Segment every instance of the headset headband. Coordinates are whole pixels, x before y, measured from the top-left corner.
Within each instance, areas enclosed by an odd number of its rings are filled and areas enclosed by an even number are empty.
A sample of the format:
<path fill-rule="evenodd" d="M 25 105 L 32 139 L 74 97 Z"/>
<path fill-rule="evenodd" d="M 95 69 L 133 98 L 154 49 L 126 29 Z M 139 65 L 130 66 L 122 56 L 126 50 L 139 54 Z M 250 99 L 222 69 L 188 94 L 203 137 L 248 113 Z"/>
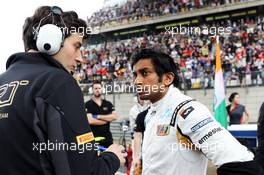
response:
<path fill-rule="evenodd" d="M 61 15 L 63 12 L 61 8 L 57 6 L 52 6 L 51 8 L 51 12 L 55 15 Z"/>
<path fill-rule="evenodd" d="M 61 21 L 66 29 L 66 27 L 67 27 L 62 17 L 61 16 L 61 15 L 63 12 L 61 8 L 57 6 L 52 6 L 50 9 L 50 13 L 46 16 L 41 19 L 37 27 L 37 30 L 36 30 L 32 33 L 35 34 L 34 37 L 35 41 L 37 39 L 37 35 L 41 25 L 42 21 L 51 16 L 52 16 L 52 24 L 54 24 L 54 15 L 58 15 L 59 16 Z"/>

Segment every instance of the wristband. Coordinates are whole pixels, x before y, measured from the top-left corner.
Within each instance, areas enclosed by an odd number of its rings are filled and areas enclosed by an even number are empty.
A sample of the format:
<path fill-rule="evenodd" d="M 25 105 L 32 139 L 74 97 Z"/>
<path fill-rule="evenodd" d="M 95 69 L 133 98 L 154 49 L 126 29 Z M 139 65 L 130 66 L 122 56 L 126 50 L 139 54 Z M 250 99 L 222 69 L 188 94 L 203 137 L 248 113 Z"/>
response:
<path fill-rule="evenodd" d="M 95 119 L 97 119 L 98 116 L 93 114 L 92 117 Z"/>
<path fill-rule="evenodd" d="M 98 147 L 100 151 L 105 151 L 107 148 L 103 146 L 101 146 L 99 145 Z"/>

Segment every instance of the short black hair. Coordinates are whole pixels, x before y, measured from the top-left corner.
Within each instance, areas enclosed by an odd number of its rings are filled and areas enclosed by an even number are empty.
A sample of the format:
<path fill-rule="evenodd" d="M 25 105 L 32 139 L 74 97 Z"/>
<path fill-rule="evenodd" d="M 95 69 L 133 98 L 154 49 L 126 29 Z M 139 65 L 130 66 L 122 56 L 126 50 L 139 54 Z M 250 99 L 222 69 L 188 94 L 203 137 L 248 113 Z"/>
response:
<path fill-rule="evenodd" d="M 65 24 L 68 29 L 74 28 L 77 29 L 83 28 L 85 32 L 86 31 L 87 25 L 85 21 L 79 18 L 78 17 L 77 13 L 73 11 L 70 11 L 62 12 L 61 16 L 63 20 L 63 22 L 60 18 L 60 16 L 54 15 L 55 16 L 46 17 L 51 13 L 52 7 L 53 6 L 40 6 L 35 12 L 33 16 L 29 17 L 27 17 L 23 26 L 23 39 L 25 51 L 27 51 L 31 49 L 38 50 L 36 46 L 36 41 L 34 38 L 35 35 L 34 32 L 37 28 L 42 18 L 48 17 L 42 21 L 40 27 L 46 24 L 54 24 L 62 28 L 62 32 L 63 32 L 63 28 L 65 28 Z M 65 33 L 64 34 L 64 38 L 70 37 L 71 33 L 69 32 Z M 84 32 L 84 39 L 87 38 L 87 34 L 88 33 Z"/>
<path fill-rule="evenodd" d="M 236 95 L 240 95 L 236 92 L 233 92 L 229 97 L 228 99 L 230 103 L 232 102 Z"/>
<path fill-rule="evenodd" d="M 151 59 L 151 61 L 154 66 L 154 68 L 156 72 L 160 78 L 166 73 L 168 73 L 170 72 L 174 74 L 174 79 L 172 84 L 176 87 L 180 88 L 179 87 L 180 83 L 179 78 L 179 66 L 175 64 L 174 59 L 167 54 L 166 54 L 156 49 L 155 50 L 151 48 L 145 48 L 147 49 L 142 49 L 137 52 L 131 57 L 132 63 L 132 68 L 139 60 L 144 59 Z"/>
<path fill-rule="evenodd" d="M 102 85 L 101 81 L 97 80 L 94 80 L 93 83 L 92 88 L 93 88 L 95 84 L 100 84 L 102 87 Z"/>

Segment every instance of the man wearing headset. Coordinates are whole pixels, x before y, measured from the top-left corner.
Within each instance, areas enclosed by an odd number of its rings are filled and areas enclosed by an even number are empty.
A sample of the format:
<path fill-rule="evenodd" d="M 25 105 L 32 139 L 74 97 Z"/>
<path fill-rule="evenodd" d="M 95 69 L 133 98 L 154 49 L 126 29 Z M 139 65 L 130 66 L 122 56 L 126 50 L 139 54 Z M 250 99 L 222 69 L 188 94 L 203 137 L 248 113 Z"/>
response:
<path fill-rule="evenodd" d="M 74 11 L 64 12 L 58 7 L 41 6 L 35 11 L 34 15 L 26 19 L 23 29 L 23 39 L 26 53 L 18 53 L 11 56 L 8 60 L 6 66 L 7 70 L 0 77 L 0 175 L 22 175 L 26 174 L 51 175 L 79 175 L 86 174 L 101 175 L 114 174 L 120 166 L 120 163 L 124 163 L 126 154 L 123 147 L 119 145 L 112 145 L 104 152 L 98 156 L 98 147 L 94 142 L 94 138 L 87 120 L 82 93 L 77 83 L 71 75 L 74 72 L 77 62 L 81 55 L 80 50 L 85 35 L 75 32 L 69 32 L 66 28 L 77 31 L 79 27 L 87 28 L 84 21 L 78 18 L 78 15 Z"/>

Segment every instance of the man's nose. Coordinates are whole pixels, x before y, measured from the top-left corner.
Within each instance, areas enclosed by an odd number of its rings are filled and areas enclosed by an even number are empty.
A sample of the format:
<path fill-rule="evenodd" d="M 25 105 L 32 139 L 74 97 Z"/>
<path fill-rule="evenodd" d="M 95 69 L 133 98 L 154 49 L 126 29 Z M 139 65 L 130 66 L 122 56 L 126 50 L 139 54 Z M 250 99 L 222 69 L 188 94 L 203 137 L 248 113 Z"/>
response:
<path fill-rule="evenodd" d="M 78 62 L 84 63 L 85 62 L 83 58 L 80 50 L 79 50 L 77 54 L 76 55 L 75 60 Z"/>
<path fill-rule="evenodd" d="M 85 63 L 84 59 L 80 57 L 76 57 L 75 60 L 76 62 Z"/>
<path fill-rule="evenodd" d="M 142 78 L 139 76 L 138 76 L 134 78 L 134 84 L 137 85 L 142 85 Z"/>

